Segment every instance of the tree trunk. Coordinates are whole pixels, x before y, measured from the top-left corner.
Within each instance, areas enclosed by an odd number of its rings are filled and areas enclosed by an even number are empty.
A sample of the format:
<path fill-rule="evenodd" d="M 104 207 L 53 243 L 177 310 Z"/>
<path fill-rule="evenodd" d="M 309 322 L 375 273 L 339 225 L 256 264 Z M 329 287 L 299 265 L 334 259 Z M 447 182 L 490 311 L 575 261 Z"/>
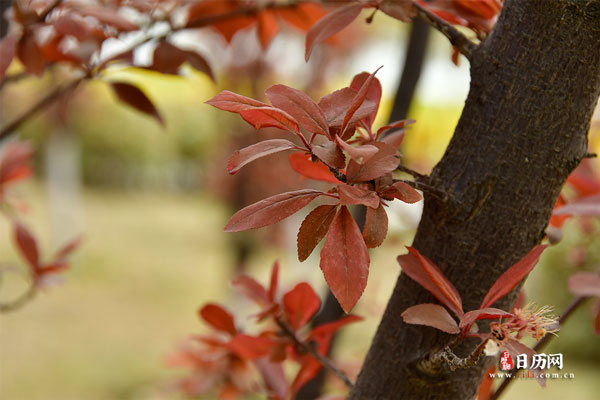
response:
<path fill-rule="evenodd" d="M 565 180 L 585 154 L 590 120 L 600 92 L 600 0 L 506 0 L 497 24 L 491 34 L 473 54 L 471 68 L 471 87 L 462 116 L 446 153 L 431 175 L 431 182 L 449 196 L 446 202 L 426 194 L 424 213 L 413 245 L 437 264 L 462 295 L 465 311 L 476 309 L 496 278 L 542 240 L 554 204 Z M 429 293 L 404 275 L 400 276 L 350 399 L 473 399 L 488 359 L 483 358 L 476 367 L 451 372 L 447 369 L 435 372 L 419 368 L 419 360 L 448 343 L 451 337 L 432 328 L 404 324 L 400 315 L 410 305 L 436 301 Z M 512 304 L 514 295 L 498 301 L 495 306 L 506 309 Z M 465 356 L 475 346 L 471 343 L 457 351 Z"/>

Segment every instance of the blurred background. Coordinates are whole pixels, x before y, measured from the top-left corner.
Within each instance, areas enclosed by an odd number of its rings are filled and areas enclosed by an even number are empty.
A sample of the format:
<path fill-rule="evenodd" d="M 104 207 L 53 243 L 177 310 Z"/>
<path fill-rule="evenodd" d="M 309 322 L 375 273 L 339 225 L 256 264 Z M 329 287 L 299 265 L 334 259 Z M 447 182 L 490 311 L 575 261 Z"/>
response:
<path fill-rule="evenodd" d="M 249 166 L 231 178 L 224 167 L 232 151 L 278 132 L 254 132 L 237 116 L 214 109 L 203 103 L 225 88 L 260 99 L 271 84 L 281 83 L 308 91 L 314 99 L 348 84 L 354 74 L 384 66 L 377 75 L 384 87 L 383 100 L 376 125 L 384 125 L 392 111 L 403 67 L 414 60 L 406 57 L 411 27 L 379 14 L 375 24 L 354 23 L 335 43 L 317 48 L 308 65 L 303 58 L 304 35 L 288 28 L 263 52 L 252 29 L 238 33 L 228 47 L 217 35 L 206 32 L 174 38 L 189 46 L 199 46 L 217 73 L 217 85 L 191 68 L 182 78 L 134 68 L 107 71 L 107 79 L 132 81 L 144 90 L 165 119 L 165 126 L 117 101 L 105 82 L 96 81 L 80 86 L 61 117 L 55 107 L 24 124 L 18 135 L 35 145 L 35 178 L 14 187 L 10 193 L 24 205 L 23 219 L 39 238 L 44 258 L 79 233 L 85 239 L 63 281 L 49 287 L 21 310 L 0 316 L 0 398 L 10 400 L 35 400 L 182 399 L 173 383 L 186 372 L 168 367 L 165 360 L 188 335 L 207 331 L 196 315 L 199 305 L 214 301 L 247 315 L 255 310 L 232 292 L 229 280 L 242 271 L 265 283 L 275 258 L 281 261 L 281 284 L 289 289 L 300 280 L 309 281 L 325 298 L 326 288 L 315 254 L 302 264 L 296 259 L 296 233 L 303 215 L 296 215 L 269 229 L 227 235 L 221 231 L 230 216 L 243 206 L 273 194 L 311 184 L 302 180 L 290 169 L 285 156 L 273 156 Z M 469 86 L 468 62 L 462 59 L 454 66 L 451 48 L 440 34 L 432 32 L 427 39 L 421 31 L 425 55 L 421 74 L 407 117 L 418 121 L 408 130 L 403 148 L 404 164 L 426 174 L 441 157 L 458 120 Z M 373 250 L 368 287 L 354 311 L 366 321 L 345 328 L 334 350 L 337 361 L 357 372 L 400 270 L 394 258 L 411 243 L 422 206 L 396 206 L 390 214 L 391 228 L 384 245 Z M 568 381 L 550 380 L 542 391 L 532 379 L 514 383 L 504 398 L 597 399 L 597 377 L 600 372 L 600 340 L 593 332 L 590 306 L 581 307 L 545 351 L 564 353 L 564 372 L 573 372 L 576 378 Z M 574 270 L 600 265 L 599 221 L 583 224 L 573 219 L 563 226 L 564 241 L 548 250 L 525 286 L 528 301 L 553 305 L 559 314 L 571 299 L 566 282 Z M 60 72 L 5 85 L 0 93 L 1 120 L 4 124 L 22 113 L 61 79 Z M 0 261 L 23 266 L 13 244 L 10 223 L 0 218 Z M 23 288 L 18 276 L 3 275 L 0 299 L 9 299 Z M 591 133 L 591 146 L 600 152 L 598 117 Z M 21 68 L 15 61 L 8 74 L 19 73 Z M 137 57 L 148 57 L 149 50 L 141 49 Z"/>

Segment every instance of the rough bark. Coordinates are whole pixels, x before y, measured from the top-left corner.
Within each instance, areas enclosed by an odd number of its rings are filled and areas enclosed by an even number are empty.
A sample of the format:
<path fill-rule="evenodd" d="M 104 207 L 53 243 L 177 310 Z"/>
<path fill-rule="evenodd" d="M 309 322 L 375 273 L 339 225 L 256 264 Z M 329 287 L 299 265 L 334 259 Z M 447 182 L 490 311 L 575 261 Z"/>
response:
<path fill-rule="evenodd" d="M 427 195 L 423 215 L 413 246 L 436 262 L 461 293 L 466 311 L 477 308 L 487 290 L 499 275 L 541 241 L 552 209 L 563 183 L 585 154 L 590 120 L 600 92 L 600 1 L 556 0 L 507 0 L 494 30 L 472 56 L 470 92 L 452 140 L 444 156 L 432 173 L 432 182 L 450 196 L 446 203 Z M 418 361 L 448 342 L 452 337 L 430 328 L 403 324 L 400 313 L 411 305 L 437 301 L 423 289 L 404 275 L 400 276 L 350 399 L 468 399 L 474 396 L 487 360 L 482 360 L 476 367 L 464 370 L 431 372 L 418 368 Z M 508 308 L 513 300 L 510 295 L 495 305 L 502 308 Z"/>

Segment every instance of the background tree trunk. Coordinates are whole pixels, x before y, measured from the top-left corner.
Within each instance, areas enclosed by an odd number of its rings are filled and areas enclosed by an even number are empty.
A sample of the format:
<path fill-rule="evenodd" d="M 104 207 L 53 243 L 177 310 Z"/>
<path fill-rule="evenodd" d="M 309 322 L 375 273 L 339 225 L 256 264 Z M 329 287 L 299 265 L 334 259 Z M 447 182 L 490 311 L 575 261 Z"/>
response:
<path fill-rule="evenodd" d="M 453 138 L 444 156 L 432 172 L 431 183 L 448 194 L 449 200 L 445 202 L 426 194 L 424 213 L 413 245 L 438 265 L 462 295 L 465 311 L 477 308 L 486 292 L 498 276 L 540 242 L 556 199 L 568 175 L 580 162 L 585 152 L 590 119 L 600 92 L 600 1 L 558 0 L 507 0 L 494 30 L 474 53 L 472 59 L 470 92 Z M 403 324 L 400 314 L 411 305 L 437 301 L 418 285 L 401 274 L 350 399 L 468 399 L 474 396 L 488 360 L 484 359 L 475 367 L 466 370 L 431 372 L 420 369 L 416 361 L 446 344 L 451 337 L 432 328 Z M 495 306 L 509 308 L 514 297 L 508 296 Z M 466 355 L 473 348 L 472 344 L 458 349 L 459 355 Z"/>

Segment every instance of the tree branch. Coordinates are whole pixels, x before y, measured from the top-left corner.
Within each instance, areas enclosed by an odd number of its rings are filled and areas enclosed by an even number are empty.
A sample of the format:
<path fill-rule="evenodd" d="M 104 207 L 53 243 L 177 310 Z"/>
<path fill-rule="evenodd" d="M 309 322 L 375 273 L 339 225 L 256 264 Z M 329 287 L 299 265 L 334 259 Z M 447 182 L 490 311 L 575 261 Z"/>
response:
<path fill-rule="evenodd" d="M 464 55 L 471 62 L 472 53 L 478 46 L 468 38 L 461 32 L 453 26 L 428 10 L 424 7 L 414 1 L 413 4 L 417 11 L 418 16 L 434 28 L 446 36 L 452 45 L 458 49 L 460 53 Z"/>
<path fill-rule="evenodd" d="M 558 321 L 558 322 L 561 327 L 567 320 L 589 297 L 576 297 L 567 307 L 562 314 Z M 491 395 L 490 400 L 495 400 L 499 398 L 509 385 L 513 379 L 506 378 L 501 384 L 495 392 Z M 539 340 L 533 348 L 533 350 L 537 352 L 543 348 L 555 335 L 547 334 L 540 340 Z"/>
<path fill-rule="evenodd" d="M 353 382 L 347 377 L 345 373 L 336 367 L 331 360 L 322 355 L 310 345 L 300 340 L 295 334 L 289 326 L 278 318 L 275 318 L 275 321 L 283 333 L 291 339 L 297 347 L 298 347 L 315 358 L 321 365 L 340 378 L 349 389 L 353 389 Z"/>
<path fill-rule="evenodd" d="M 87 77 L 83 77 L 75 80 L 68 84 L 56 88 L 40 100 L 24 113 L 13 121 L 0 129 L 0 143 L 4 140 L 23 124 L 27 120 L 51 104 L 62 95 L 70 90 L 74 89 L 75 87 Z"/>
<path fill-rule="evenodd" d="M 30 281 L 30 285 L 25 292 L 15 299 L 10 301 L 4 302 L 0 302 L 0 313 L 6 313 L 18 310 L 34 298 L 37 293 L 37 286 L 34 281 L 32 277 L 27 277 L 26 280 Z M 11 269 L 10 266 L 0 266 L 0 281 L 1 283 L 2 273 L 6 271 L 21 272 L 17 269 Z"/>

